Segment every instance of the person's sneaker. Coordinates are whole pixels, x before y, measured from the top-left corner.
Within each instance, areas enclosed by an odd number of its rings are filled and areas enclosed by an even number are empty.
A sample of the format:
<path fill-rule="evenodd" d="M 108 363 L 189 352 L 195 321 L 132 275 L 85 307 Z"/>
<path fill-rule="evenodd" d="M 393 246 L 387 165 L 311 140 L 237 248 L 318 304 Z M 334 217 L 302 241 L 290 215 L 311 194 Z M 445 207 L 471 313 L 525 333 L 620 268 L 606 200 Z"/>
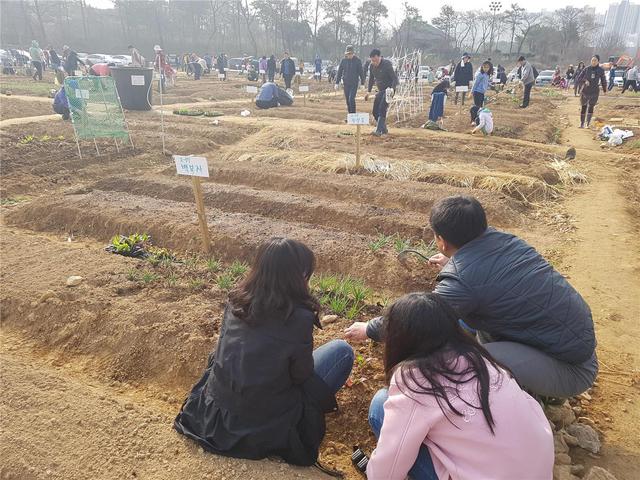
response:
<path fill-rule="evenodd" d="M 581 123 L 579 127 L 579 128 L 584 129 L 585 127 L 584 123 Z"/>
<path fill-rule="evenodd" d="M 382 133 L 381 133 L 376 130 L 375 130 L 371 132 L 371 135 L 379 137 L 383 136 L 382 135 Z"/>

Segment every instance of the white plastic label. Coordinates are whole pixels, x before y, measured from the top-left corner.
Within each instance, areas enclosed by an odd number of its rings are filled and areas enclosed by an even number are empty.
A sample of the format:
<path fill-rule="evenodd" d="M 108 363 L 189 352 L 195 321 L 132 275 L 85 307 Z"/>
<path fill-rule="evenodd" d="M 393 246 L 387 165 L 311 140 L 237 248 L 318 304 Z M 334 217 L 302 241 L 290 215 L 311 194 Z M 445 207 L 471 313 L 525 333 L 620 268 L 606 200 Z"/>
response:
<path fill-rule="evenodd" d="M 259 72 L 259 74 L 266 74 L 266 71 L 264 69 L 260 69 Z"/>
<path fill-rule="evenodd" d="M 144 86 L 145 84 L 145 79 L 144 75 L 132 75 L 131 78 L 131 85 L 136 86 Z"/>
<path fill-rule="evenodd" d="M 76 98 L 87 99 L 89 99 L 89 90 L 81 89 L 77 89 L 76 88 L 75 93 Z"/>
<path fill-rule="evenodd" d="M 246 88 L 246 92 L 249 93 L 257 93 L 258 91 L 258 90 L 257 86 L 251 85 L 247 85 Z"/>
<path fill-rule="evenodd" d="M 309 92 L 309 86 L 307 85 L 300 85 L 299 88 L 299 92 Z"/>
<path fill-rule="evenodd" d="M 219 73 L 218 75 L 218 79 L 223 79 L 225 78 L 225 74 Z"/>
<path fill-rule="evenodd" d="M 172 155 L 176 165 L 177 174 L 182 175 L 202 177 L 209 177 L 207 158 L 203 157 L 188 156 Z"/>
<path fill-rule="evenodd" d="M 351 113 L 347 115 L 347 124 L 352 125 L 368 125 L 369 123 L 369 113 Z"/>
<path fill-rule="evenodd" d="M 467 86 L 456 86 L 455 89 L 456 92 L 467 92 L 469 91 L 469 87 Z"/>

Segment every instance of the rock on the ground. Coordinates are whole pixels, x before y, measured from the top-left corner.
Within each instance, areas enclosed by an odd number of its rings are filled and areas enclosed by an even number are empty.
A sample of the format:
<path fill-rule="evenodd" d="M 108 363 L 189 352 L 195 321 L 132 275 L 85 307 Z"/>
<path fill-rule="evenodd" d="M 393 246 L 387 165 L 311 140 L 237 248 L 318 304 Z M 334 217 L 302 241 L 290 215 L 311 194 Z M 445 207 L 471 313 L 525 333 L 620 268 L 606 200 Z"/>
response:
<path fill-rule="evenodd" d="M 321 325 L 324 326 L 334 323 L 337 321 L 338 317 L 337 315 L 326 315 L 322 317 L 321 321 Z"/>
<path fill-rule="evenodd" d="M 79 285 L 83 280 L 83 277 L 74 275 L 68 277 L 66 283 L 67 286 L 71 287 Z"/>
<path fill-rule="evenodd" d="M 583 480 L 617 480 L 615 476 L 605 469 L 597 466 L 593 466 L 587 475 Z"/>
<path fill-rule="evenodd" d="M 555 432 L 554 435 L 554 451 L 556 455 L 558 454 L 567 453 L 569 452 L 569 448 L 564 439 L 563 436 L 562 432 Z"/>
<path fill-rule="evenodd" d="M 571 457 L 566 453 L 559 453 L 555 455 L 555 462 L 553 462 L 557 465 L 570 465 L 571 463 Z"/>
<path fill-rule="evenodd" d="M 552 421 L 559 428 L 569 425 L 575 422 L 576 418 L 575 414 L 569 402 L 565 402 L 564 404 L 559 406 L 553 405 L 548 406 L 545 410 L 545 413 L 548 419 Z"/>
<path fill-rule="evenodd" d="M 578 442 L 577 438 L 564 431 L 563 432 L 563 437 L 566 443 L 569 447 L 573 447 L 578 446 Z"/>
<path fill-rule="evenodd" d="M 579 477 L 572 474 L 569 465 L 554 465 L 553 472 L 553 480 L 579 480 Z"/>
<path fill-rule="evenodd" d="M 584 465 L 580 464 L 574 464 L 576 465 L 571 465 L 570 470 L 572 474 L 576 475 L 581 477 L 584 473 L 585 469 Z"/>
<path fill-rule="evenodd" d="M 578 446 L 594 453 L 598 453 L 601 447 L 601 443 L 597 432 L 590 426 L 585 424 L 576 423 L 568 426 L 566 429 L 568 433 L 577 439 Z"/>

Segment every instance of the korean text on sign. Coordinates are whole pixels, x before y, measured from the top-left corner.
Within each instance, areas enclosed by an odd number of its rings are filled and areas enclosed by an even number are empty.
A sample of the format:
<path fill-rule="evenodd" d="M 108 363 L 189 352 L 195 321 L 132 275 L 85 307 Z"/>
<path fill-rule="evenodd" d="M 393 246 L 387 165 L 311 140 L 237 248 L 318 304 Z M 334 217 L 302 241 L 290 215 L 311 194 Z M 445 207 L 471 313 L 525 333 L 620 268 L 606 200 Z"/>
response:
<path fill-rule="evenodd" d="M 177 174 L 182 175 L 202 177 L 209 177 L 207 158 L 203 157 L 187 156 L 173 155 L 177 170 Z"/>

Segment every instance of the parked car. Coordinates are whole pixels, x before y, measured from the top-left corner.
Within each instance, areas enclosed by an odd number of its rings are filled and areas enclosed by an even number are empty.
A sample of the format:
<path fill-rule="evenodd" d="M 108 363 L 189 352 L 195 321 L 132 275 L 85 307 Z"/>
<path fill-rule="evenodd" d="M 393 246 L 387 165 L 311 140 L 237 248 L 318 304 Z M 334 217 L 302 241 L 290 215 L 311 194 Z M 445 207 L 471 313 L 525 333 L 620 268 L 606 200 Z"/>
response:
<path fill-rule="evenodd" d="M 28 52 L 23 50 L 13 49 L 9 49 L 10 52 L 13 56 L 15 60 L 16 65 L 20 66 L 29 64 L 31 60 L 31 58 Z"/>
<path fill-rule="evenodd" d="M 109 56 L 111 59 L 112 63 L 114 63 L 119 66 L 123 66 L 130 65 L 132 60 L 130 55 L 111 55 Z"/>
<path fill-rule="evenodd" d="M 535 81 L 535 84 L 539 86 L 548 85 L 552 84 L 552 80 L 554 75 L 554 70 L 542 70 L 544 71 L 540 71 L 538 76 Z"/>
<path fill-rule="evenodd" d="M 624 73 L 623 69 L 617 69 L 616 72 L 614 79 L 614 85 L 617 87 L 622 87 L 624 84 Z M 608 79 L 608 73 L 607 75 L 607 81 Z"/>
<path fill-rule="evenodd" d="M 87 56 L 87 61 L 92 64 L 101 63 L 111 63 L 111 58 L 109 55 L 103 54 L 92 54 Z"/>
<path fill-rule="evenodd" d="M 88 53 L 80 52 L 76 52 L 79 59 L 84 62 L 86 63 L 89 56 L 89 54 Z"/>

